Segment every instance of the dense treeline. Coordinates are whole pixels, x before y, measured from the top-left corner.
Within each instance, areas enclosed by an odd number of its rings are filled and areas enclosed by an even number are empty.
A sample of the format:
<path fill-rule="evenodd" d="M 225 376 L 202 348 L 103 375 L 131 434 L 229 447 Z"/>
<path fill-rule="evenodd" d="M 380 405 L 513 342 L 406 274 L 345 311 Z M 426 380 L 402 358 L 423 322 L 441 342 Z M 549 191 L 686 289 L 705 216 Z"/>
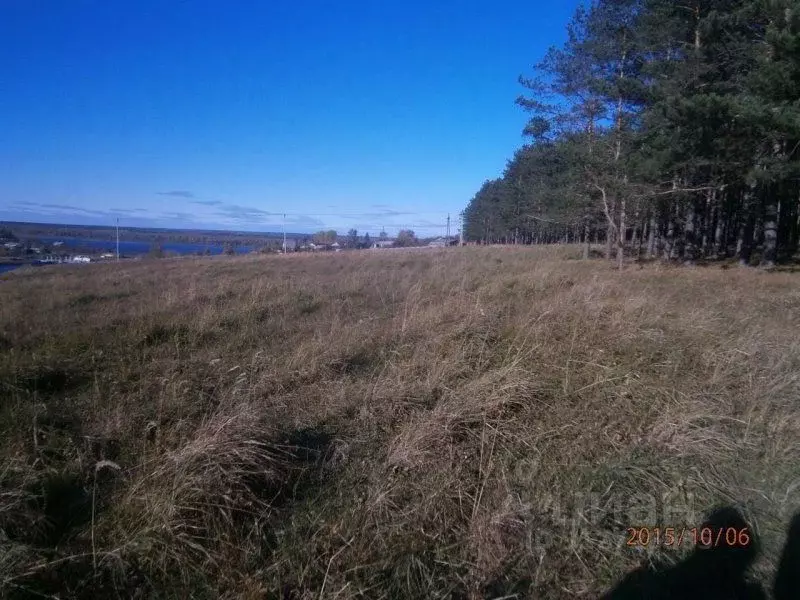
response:
<path fill-rule="evenodd" d="M 798 248 L 800 116 L 800 0 L 597 0 L 578 10 L 568 26 L 568 41 L 560 48 L 552 48 L 528 78 L 519 78 L 527 92 L 516 101 L 532 116 L 524 131 L 530 141 L 511 158 L 501 178 L 485 182 L 464 212 L 466 239 L 485 243 L 542 243 L 576 241 L 605 243 L 607 255 L 622 264 L 625 256 L 686 260 L 736 257 L 744 264 L 759 262 L 768 265 L 790 258 Z"/>

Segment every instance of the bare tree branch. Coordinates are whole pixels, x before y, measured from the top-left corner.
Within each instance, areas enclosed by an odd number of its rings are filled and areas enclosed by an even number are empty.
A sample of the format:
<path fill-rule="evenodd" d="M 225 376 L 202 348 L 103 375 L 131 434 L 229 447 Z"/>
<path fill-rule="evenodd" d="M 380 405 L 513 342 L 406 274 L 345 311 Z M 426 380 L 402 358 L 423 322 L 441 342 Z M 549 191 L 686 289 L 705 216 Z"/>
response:
<path fill-rule="evenodd" d="M 602 196 L 603 206 L 604 212 L 610 226 L 613 231 L 617 231 L 617 226 L 612 217 L 609 209 L 607 200 L 607 196 L 605 188 L 601 186 L 596 183 L 593 183 L 594 187 L 600 191 Z"/>
<path fill-rule="evenodd" d="M 633 196 L 633 199 L 643 199 L 653 197 L 657 197 L 682 193 L 690 193 L 704 191 L 722 191 L 727 187 L 727 183 L 719 186 L 706 186 L 691 188 L 677 188 L 666 191 L 649 193 L 638 196 Z"/>
<path fill-rule="evenodd" d="M 552 219 L 548 219 L 529 214 L 525 214 L 520 216 L 531 219 L 536 221 L 549 223 L 558 225 L 571 226 L 586 220 L 590 220 L 592 217 L 589 215 L 584 215 L 576 218 L 572 220 L 565 221 L 561 221 Z"/>

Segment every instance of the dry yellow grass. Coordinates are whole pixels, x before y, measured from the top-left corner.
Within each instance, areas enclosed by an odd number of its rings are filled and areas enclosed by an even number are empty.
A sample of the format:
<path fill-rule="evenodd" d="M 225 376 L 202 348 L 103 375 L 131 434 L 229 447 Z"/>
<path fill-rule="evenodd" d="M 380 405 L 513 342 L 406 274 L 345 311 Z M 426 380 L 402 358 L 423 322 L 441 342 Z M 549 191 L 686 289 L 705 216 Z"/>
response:
<path fill-rule="evenodd" d="M 0 292 L 0 593 L 9 597 L 155 597 L 396 598 L 593 597 L 648 554 L 677 558 L 687 550 L 626 547 L 626 526 L 694 526 L 717 503 L 741 502 L 765 543 L 759 573 L 771 573 L 790 514 L 800 505 L 800 408 L 798 404 L 800 281 L 795 274 L 736 269 L 644 267 L 618 273 L 604 262 L 571 260 L 580 249 L 456 248 L 444 250 L 347 253 L 319 256 L 189 258 L 132 264 L 45 268 L 5 275 Z"/>

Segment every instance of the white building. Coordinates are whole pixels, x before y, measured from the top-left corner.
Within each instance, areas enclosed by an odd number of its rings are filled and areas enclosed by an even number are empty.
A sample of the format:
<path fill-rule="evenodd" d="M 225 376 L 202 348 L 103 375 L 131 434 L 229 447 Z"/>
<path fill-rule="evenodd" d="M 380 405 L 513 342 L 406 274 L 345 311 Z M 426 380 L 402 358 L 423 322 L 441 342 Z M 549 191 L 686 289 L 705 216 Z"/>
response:
<path fill-rule="evenodd" d="M 72 262 L 75 263 L 89 263 L 91 262 L 91 258 L 87 256 L 79 255 L 72 257 Z"/>

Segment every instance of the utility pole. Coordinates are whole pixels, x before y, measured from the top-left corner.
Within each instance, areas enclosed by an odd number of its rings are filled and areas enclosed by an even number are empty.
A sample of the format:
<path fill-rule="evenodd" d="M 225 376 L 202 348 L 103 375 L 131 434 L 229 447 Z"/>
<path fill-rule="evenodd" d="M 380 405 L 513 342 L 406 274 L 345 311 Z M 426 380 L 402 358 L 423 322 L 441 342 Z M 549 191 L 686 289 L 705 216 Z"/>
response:
<path fill-rule="evenodd" d="M 286 219 L 286 215 L 284 212 L 283 217 L 282 231 L 283 233 L 283 254 L 286 254 L 287 247 L 286 240 L 286 229 L 285 225 Z"/>
<path fill-rule="evenodd" d="M 449 246 L 450 228 L 450 215 L 448 212 L 447 217 L 446 238 L 446 246 L 450 247 Z"/>
<path fill-rule="evenodd" d="M 119 244 L 119 219 L 117 216 L 116 223 L 116 259 L 118 263 L 120 259 Z"/>
<path fill-rule="evenodd" d="M 462 246 L 464 245 L 463 234 L 463 213 L 459 213 L 459 241 L 458 245 Z"/>

